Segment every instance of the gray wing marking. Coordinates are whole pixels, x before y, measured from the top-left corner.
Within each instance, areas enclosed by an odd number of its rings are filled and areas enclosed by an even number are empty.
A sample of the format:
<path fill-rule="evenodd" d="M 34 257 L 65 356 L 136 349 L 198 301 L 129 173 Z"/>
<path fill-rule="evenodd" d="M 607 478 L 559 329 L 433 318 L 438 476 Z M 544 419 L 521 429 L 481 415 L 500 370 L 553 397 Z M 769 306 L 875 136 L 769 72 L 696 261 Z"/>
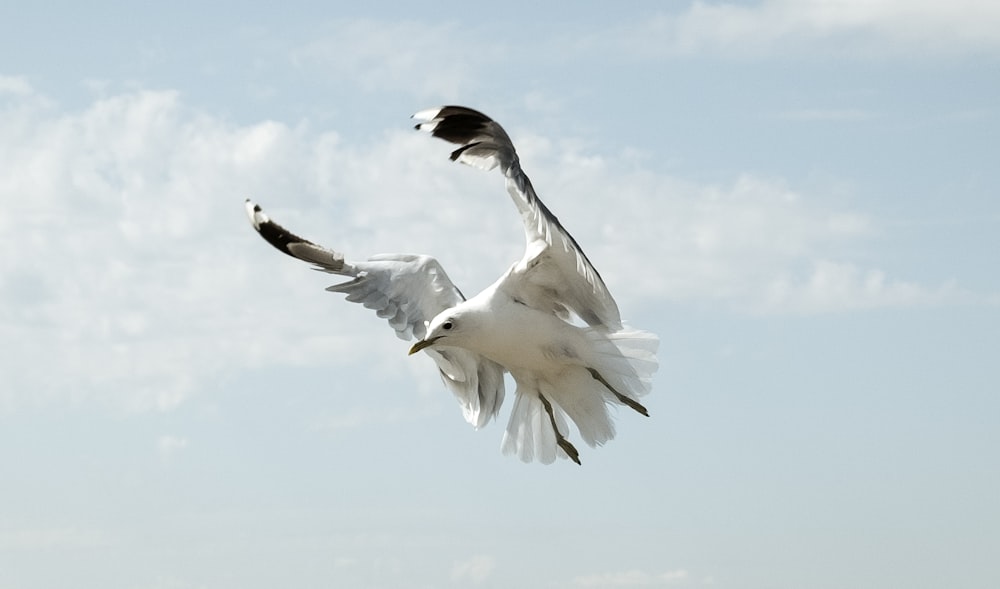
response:
<path fill-rule="evenodd" d="M 346 300 L 360 303 L 367 308 L 374 310 L 378 316 L 387 319 L 399 338 L 406 340 L 424 338 L 425 324 L 442 311 L 455 305 L 464 300 L 462 294 L 453 284 L 438 262 L 430 256 L 409 254 L 381 254 L 363 262 L 353 262 L 352 266 L 357 272 L 353 280 L 328 287 L 327 291 L 346 294 Z"/>

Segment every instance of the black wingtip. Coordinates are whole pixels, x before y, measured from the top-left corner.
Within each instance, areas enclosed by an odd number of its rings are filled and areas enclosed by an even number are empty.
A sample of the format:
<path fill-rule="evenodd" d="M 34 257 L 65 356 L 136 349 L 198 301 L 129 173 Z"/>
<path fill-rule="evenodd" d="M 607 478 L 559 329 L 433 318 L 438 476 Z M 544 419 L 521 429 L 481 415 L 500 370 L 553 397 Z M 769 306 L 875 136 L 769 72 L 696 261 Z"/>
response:
<path fill-rule="evenodd" d="M 289 244 L 302 242 L 311 243 L 307 240 L 296 235 L 270 219 L 263 211 L 259 205 L 247 197 L 245 204 L 247 212 L 254 227 L 264 240 L 280 251 L 292 257 L 296 257 L 289 248 Z"/>
<path fill-rule="evenodd" d="M 424 119 L 426 121 L 415 125 L 415 129 L 430 132 L 433 136 L 455 144 L 465 144 L 481 136 L 488 125 L 494 122 L 491 118 L 480 112 L 470 108 L 459 106 L 444 106 L 436 109 L 428 109 L 415 114 L 414 118 Z"/>
<path fill-rule="evenodd" d="M 261 208 L 249 198 L 245 198 L 245 209 L 249 219 L 254 228 L 258 230 L 261 223 L 268 221 L 267 216 L 263 213 Z"/>

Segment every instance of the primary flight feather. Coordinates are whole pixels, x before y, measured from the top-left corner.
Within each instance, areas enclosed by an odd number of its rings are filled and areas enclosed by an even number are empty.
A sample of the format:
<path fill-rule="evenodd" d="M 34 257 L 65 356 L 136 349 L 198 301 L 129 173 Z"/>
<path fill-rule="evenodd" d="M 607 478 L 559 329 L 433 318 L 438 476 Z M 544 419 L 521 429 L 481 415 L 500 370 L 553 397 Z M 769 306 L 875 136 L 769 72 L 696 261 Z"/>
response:
<path fill-rule="evenodd" d="M 344 255 L 297 236 L 270 219 L 257 205 L 247 200 L 247 212 L 260 235 L 280 251 L 314 265 L 320 270 L 352 278 L 327 290 L 344 293 L 349 301 L 360 302 L 387 320 L 401 339 L 416 339 L 409 353 L 423 352 L 434 358 L 444 383 L 460 401 L 465 419 L 479 429 L 497 414 L 504 398 L 504 372 L 510 372 L 516 384 L 514 406 L 502 441 L 502 450 L 526 461 L 553 462 L 558 455 L 580 463 L 578 449 L 569 441 L 571 421 L 582 440 L 593 447 L 614 438 L 615 431 L 609 407 L 622 404 L 645 416 L 649 414 L 638 399 L 649 392 L 656 365 L 657 336 L 623 325 L 620 312 L 602 278 L 577 243 L 536 194 L 521 167 L 513 143 L 500 125 L 480 112 L 465 107 L 447 106 L 416 113 L 417 129 L 459 146 L 451 155 L 452 160 L 488 170 L 499 168 L 524 224 L 527 251 L 493 285 L 467 300 L 432 256 L 411 254 L 380 254 L 363 261 L 347 261 Z"/>

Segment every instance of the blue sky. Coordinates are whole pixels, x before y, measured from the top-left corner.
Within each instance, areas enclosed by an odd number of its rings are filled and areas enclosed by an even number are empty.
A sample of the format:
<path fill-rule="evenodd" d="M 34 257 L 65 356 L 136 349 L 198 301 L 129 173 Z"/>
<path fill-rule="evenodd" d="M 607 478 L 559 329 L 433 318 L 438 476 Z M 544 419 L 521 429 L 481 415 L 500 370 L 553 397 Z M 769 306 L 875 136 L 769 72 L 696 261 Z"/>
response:
<path fill-rule="evenodd" d="M 145 5 L 103 3 L 0 7 L 0 376 L 0 588 L 464 587 L 985 588 L 1000 585 L 994 557 L 1000 550 L 1000 385 L 1000 193 L 1000 10 L 990 2 L 772 2 L 512 5 L 309 4 Z M 508 410 L 480 432 L 469 427 L 426 358 L 412 357 L 379 318 L 322 290 L 332 281 L 269 249 L 249 228 L 241 203 L 252 196 L 286 226 L 355 257 L 399 250 L 435 254 L 466 294 L 484 288 L 522 252 L 521 229 L 498 176 L 448 163 L 448 147 L 412 132 L 410 113 L 449 102 L 481 109 L 506 126 L 540 195 L 584 248 L 633 324 L 661 335 L 660 364 L 646 419 L 620 412 L 617 438 L 602 449 L 582 449 L 583 464 L 526 465 L 498 451 Z"/>

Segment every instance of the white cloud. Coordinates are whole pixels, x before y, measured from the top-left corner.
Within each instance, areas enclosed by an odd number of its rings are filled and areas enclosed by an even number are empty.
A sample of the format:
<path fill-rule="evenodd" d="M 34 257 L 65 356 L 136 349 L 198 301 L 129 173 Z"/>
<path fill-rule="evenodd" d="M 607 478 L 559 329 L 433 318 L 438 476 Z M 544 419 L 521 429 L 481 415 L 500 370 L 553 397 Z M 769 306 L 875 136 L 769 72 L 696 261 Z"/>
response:
<path fill-rule="evenodd" d="M 0 75 L 0 94 L 9 94 L 25 96 L 33 93 L 33 89 L 28 81 L 22 77 L 14 76 Z"/>
<path fill-rule="evenodd" d="M 7 530 L 0 532 L 0 550 L 7 551 L 40 551 L 101 548 L 109 545 L 112 541 L 107 534 L 102 531 L 96 529 L 73 527 L 51 527 L 49 528 L 28 528 L 17 530 Z"/>
<path fill-rule="evenodd" d="M 647 55 L 722 54 L 743 57 L 795 50 L 815 50 L 842 55 L 907 57 L 933 55 L 997 54 L 1000 49 L 1000 4 L 983 0 L 960 0 L 953 2 L 938 2 L 930 0 L 839 0 L 834 2 L 786 0 L 766 0 L 758 3 L 714 2 L 696 1 L 682 12 L 649 19 L 620 39 L 624 46 L 634 53 Z"/>
<path fill-rule="evenodd" d="M 972 295 L 962 290 L 952 281 L 934 288 L 928 288 L 915 283 L 889 279 L 883 271 L 876 269 L 863 269 L 851 263 L 817 260 L 806 278 L 777 277 L 770 285 L 759 309 L 769 312 L 796 313 L 811 313 L 861 310 L 882 307 L 910 307 L 934 305 L 973 299 Z"/>
<path fill-rule="evenodd" d="M 295 160 L 308 157 L 298 150 L 305 147 L 296 131 L 269 121 L 241 129 L 184 108 L 176 93 L 143 91 L 104 98 L 79 113 L 48 112 L 17 101 L 0 110 L 3 123 L 16 118 L 1 147 L 7 163 L 0 175 L 0 199 L 6 212 L 0 219 L 0 230 L 11 247 L 0 249 L 0 320 L 6 341 L 19 342 L 4 355 L 5 374 L 11 375 L 0 405 L 43 403 L 54 398 L 71 400 L 100 399 L 131 410 L 170 409 L 199 387 L 205 374 L 223 372 L 238 357 L 248 364 L 264 353 L 280 361 L 317 343 L 314 334 L 302 334 L 303 344 L 289 348 L 263 345 L 253 334 L 275 319 L 248 302 L 246 294 L 256 288 L 248 247 L 254 243 L 240 207 L 244 197 L 257 191 L 302 193 L 302 182 L 292 184 Z M 272 297 L 281 290 L 273 284 Z"/>
<path fill-rule="evenodd" d="M 139 91 L 103 97 L 79 112 L 60 112 L 30 87 L 0 101 L 0 151 L 7 165 L 0 169 L 0 233 L 11 247 L 0 248 L 0 329 L 9 345 L 0 361 L 6 381 L 0 395 L 0 410 L 47 403 L 103 403 L 124 411 L 167 411 L 216 383 L 255 366 L 325 363 L 374 366 L 380 375 L 413 377 L 416 389 L 439 388 L 426 363 L 404 357 L 405 347 L 378 318 L 321 290 L 337 278 L 317 274 L 271 250 L 253 234 L 243 215 L 242 199 L 252 195 L 287 226 L 358 258 L 387 250 L 435 254 L 466 294 L 489 285 L 523 251 L 522 231 L 497 177 L 449 163 L 446 148 L 407 128 L 378 134 L 367 144 L 347 145 L 334 133 L 269 120 L 241 126 L 187 107 L 174 91 Z M 837 250 L 871 233 L 873 223 L 864 213 L 830 209 L 775 180 L 745 175 L 723 185 L 699 185 L 658 173 L 633 154 L 616 157 L 589 153 L 572 140 L 516 133 L 525 164 L 543 198 L 582 243 L 627 312 L 633 303 L 706 300 L 753 310 L 808 312 L 947 302 L 962 292 L 954 285 L 926 288 L 838 259 Z M 614 195 L 614 214 L 609 214 L 607 195 Z"/>
<path fill-rule="evenodd" d="M 492 556 L 486 555 L 477 555 L 465 560 L 457 562 L 453 565 L 451 575 L 452 581 L 459 583 L 463 583 L 480 584 L 488 578 L 495 568 L 495 560 Z"/>
<path fill-rule="evenodd" d="M 186 449 L 189 445 L 189 441 L 187 438 L 170 435 L 161 435 L 157 441 L 157 450 L 162 458 L 167 459 L 171 458 L 176 453 Z"/>

